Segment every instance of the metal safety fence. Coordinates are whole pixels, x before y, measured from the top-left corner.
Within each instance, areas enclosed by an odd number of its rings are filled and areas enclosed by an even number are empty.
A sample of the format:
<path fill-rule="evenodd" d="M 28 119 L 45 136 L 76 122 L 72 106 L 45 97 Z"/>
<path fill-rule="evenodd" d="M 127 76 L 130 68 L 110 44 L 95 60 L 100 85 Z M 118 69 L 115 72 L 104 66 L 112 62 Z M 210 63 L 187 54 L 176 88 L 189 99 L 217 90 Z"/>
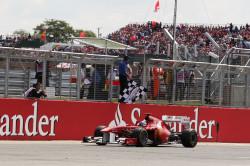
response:
<path fill-rule="evenodd" d="M 96 100 L 111 101 L 113 97 L 118 97 L 113 95 L 117 90 L 117 88 L 112 88 L 112 82 L 109 81 L 114 73 L 114 65 L 117 58 L 116 56 L 102 55 L 87 54 L 67 52 L 48 51 L 28 49 L 6 48 L 0 47 L 0 95 L 3 97 L 24 97 L 24 92 L 34 84 L 40 82 L 42 87 L 41 89 L 46 91 L 48 99 L 73 99 L 77 100 L 81 99 L 90 100 Z"/>
<path fill-rule="evenodd" d="M 170 104 L 193 105 L 209 105 L 224 106 L 245 107 L 249 107 L 250 103 L 250 94 L 249 90 L 250 86 L 250 79 L 249 74 L 250 66 L 234 65 L 225 64 L 187 61 L 174 60 L 154 59 L 150 59 L 146 65 L 146 76 L 143 81 L 148 90 L 146 102 L 152 102 L 162 104 Z"/>
<path fill-rule="evenodd" d="M 80 100 L 118 101 L 119 90 L 118 64 L 122 59 L 116 56 L 75 53 L 69 52 L 47 51 L 26 49 L 8 48 L 0 47 L 0 97 L 24 97 L 24 92 L 28 89 L 35 83 L 39 81 L 47 94 L 47 99 Z M 230 106 L 237 107 L 249 107 L 250 103 L 250 94 L 249 89 L 250 85 L 249 68 L 250 70 L 249 61 L 250 50 L 234 49 L 216 61 L 204 62 L 177 60 L 172 60 L 148 58 L 143 57 L 134 59 L 132 57 L 129 62 L 132 70 L 132 79 L 147 88 L 147 94 L 140 102 L 146 103 L 167 104 L 196 105 Z"/>

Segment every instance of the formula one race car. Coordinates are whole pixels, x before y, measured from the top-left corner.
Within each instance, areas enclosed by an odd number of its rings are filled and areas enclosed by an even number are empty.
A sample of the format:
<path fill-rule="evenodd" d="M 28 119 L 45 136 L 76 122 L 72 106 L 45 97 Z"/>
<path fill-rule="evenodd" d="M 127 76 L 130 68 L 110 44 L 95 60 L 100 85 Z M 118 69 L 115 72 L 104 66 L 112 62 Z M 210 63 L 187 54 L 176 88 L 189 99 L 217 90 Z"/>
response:
<path fill-rule="evenodd" d="M 161 120 L 148 114 L 147 113 L 143 121 L 139 122 L 135 125 L 131 125 L 112 127 L 99 126 L 95 129 L 94 136 L 88 136 L 83 138 L 83 142 L 95 143 L 98 145 L 105 145 L 108 143 L 120 143 L 124 145 L 133 145 L 142 147 L 147 145 L 152 146 L 156 146 L 162 144 L 169 143 L 181 143 L 185 147 L 195 147 L 197 143 L 197 134 L 195 130 L 190 130 L 190 118 L 185 116 L 166 116 L 168 115 L 163 116 Z M 173 122 L 177 123 L 181 123 L 183 129 L 181 132 L 177 132 L 171 131 L 170 127 L 170 123 L 174 123 Z M 110 139 L 112 135 L 115 139 Z"/>

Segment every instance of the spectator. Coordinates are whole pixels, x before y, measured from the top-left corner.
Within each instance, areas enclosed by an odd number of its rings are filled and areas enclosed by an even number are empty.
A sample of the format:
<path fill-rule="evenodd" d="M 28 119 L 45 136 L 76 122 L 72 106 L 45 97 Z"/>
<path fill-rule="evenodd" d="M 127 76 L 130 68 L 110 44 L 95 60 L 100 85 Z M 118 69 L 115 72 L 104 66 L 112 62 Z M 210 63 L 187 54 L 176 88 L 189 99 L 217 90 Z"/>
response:
<path fill-rule="evenodd" d="M 24 94 L 25 97 L 28 98 L 36 98 L 47 97 L 46 92 L 40 89 L 40 84 L 38 81 L 35 85 L 34 83 L 33 86 L 27 90 Z"/>
<path fill-rule="evenodd" d="M 132 79 L 139 84 L 141 84 L 140 76 L 141 76 L 142 67 L 140 63 L 136 62 L 135 62 L 131 65 L 132 71 Z"/>
<path fill-rule="evenodd" d="M 180 69 L 178 69 L 176 76 L 177 83 L 176 90 L 176 101 L 178 100 L 182 100 L 184 99 L 185 85 L 185 74 L 184 65 L 186 64 L 182 63 L 184 64 L 181 64 Z"/>
<path fill-rule="evenodd" d="M 38 81 L 41 85 L 42 83 L 43 69 L 43 64 L 40 60 L 36 60 L 35 63 L 35 71 L 36 73 L 35 78 L 37 79 L 37 83 Z"/>
<path fill-rule="evenodd" d="M 171 68 L 167 68 L 169 69 L 166 69 L 163 76 L 164 82 L 166 86 L 167 99 L 169 103 L 171 102 L 173 90 L 173 70 Z"/>
<path fill-rule="evenodd" d="M 224 48 L 230 48 L 238 45 L 235 41 L 231 40 L 232 38 L 236 39 L 240 37 L 250 39 L 250 29 L 248 23 L 244 26 L 236 26 L 232 24 L 225 26 L 217 26 L 195 25 L 180 24 L 177 27 L 176 39 L 180 46 L 181 45 L 187 46 L 188 49 L 193 49 L 194 45 L 196 45 L 196 52 L 200 55 L 205 55 L 211 52 L 215 51 L 215 49 L 211 43 L 203 33 L 208 32 L 215 40 L 218 44 Z M 129 24 L 114 32 L 108 35 L 108 38 L 121 43 L 130 45 L 137 48 L 137 50 L 129 51 L 128 50 L 128 54 L 143 54 L 146 47 L 147 49 L 147 54 L 170 54 L 170 47 L 171 41 L 165 36 L 163 28 L 167 28 L 169 32 L 173 32 L 173 25 L 168 25 L 162 26 L 162 24 L 154 21 L 149 22 L 144 24 Z M 102 49 L 87 45 L 85 46 L 77 46 L 79 47 L 61 49 L 58 51 L 70 51 L 84 53 L 104 54 L 106 49 Z M 4 41 L 2 45 L 9 47 L 14 47 L 19 41 L 24 40 L 28 40 L 31 36 L 20 36 L 16 37 L 7 37 Z M 108 54 L 117 55 L 123 55 L 126 53 L 124 51 L 116 50 L 108 50 Z M 30 38 L 35 38 L 36 34 Z"/>
<path fill-rule="evenodd" d="M 90 81 L 90 74 L 91 76 L 90 72 L 91 74 L 90 69 L 90 67 L 87 68 L 85 64 L 83 63 L 81 66 L 81 82 L 82 86 L 81 84 L 80 95 L 80 99 L 81 99 L 85 96 L 87 96 L 89 87 L 90 87 L 91 82 Z"/>
<path fill-rule="evenodd" d="M 160 81 L 159 77 L 162 73 L 162 69 L 158 66 L 160 64 L 156 63 L 155 63 L 152 69 L 153 85 L 152 83 L 153 87 L 153 91 L 152 98 L 154 99 L 158 99 L 156 98 L 160 95 L 159 94 Z"/>
<path fill-rule="evenodd" d="M 98 69 L 96 65 L 95 69 L 92 65 L 90 70 L 92 71 L 92 72 L 90 76 L 90 84 L 88 96 L 88 99 L 95 99 L 99 97 L 101 93 L 102 89 L 102 85 L 104 85 L 104 82 L 101 77 L 100 73 L 100 69 Z"/>
<path fill-rule="evenodd" d="M 192 99 L 196 97 L 191 95 L 196 93 L 194 92 L 195 90 L 195 74 L 193 69 L 191 70 L 190 70 L 188 79 L 187 88 L 187 98 L 189 99 L 193 98 Z"/>
<path fill-rule="evenodd" d="M 248 24 L 241 26 L 237 26 L 231 23 L 229 25 L 221 26 L 192 25 L 185 24 L 181 24 L 177 26 L 176 40 L 181 45 L 187 46 L 189 49 L 197 45 L 197 52 L 202 55 L 215 51 L 211 43 L 203 33 L 208 32 L 215 40 L 218 44 L 224 48 L 230 48 L 238 45 L 236 42 L 230 39 L 234 38 L 236 39 L 240 37 L 250 40 L 250 29 Z M 172 42 L 164 35 L 163 27 L 164 28 L 168 29 L 169 33 L 173 31 L 173 25 L 168 25 L 162 26 L 160 22 L 150 21 L 148 23 L 142 24 L 129 24 L 114 32 L 108 35 L 108 38 L 121 43 L 130 45 L 138 49 L 133 51 L 128 51 L 128 54 L 143 54 L 146 47 L 148 54 L 156 54 L 159 49 L 159 54 L 166 54 L 170 52 L 168 45 Z M 5 47 L 15 47 L 20 41 L 24 41 L 37 38 L 37 33 L 35 32 L 33 36 L 29 35 L 19 36 L 12 36 L 2 37 L 1 45 Z M 106 49 L 102 49 L 87 45 L 85 46 L 70 48 L 70 50 L 62 49 L 59 51 L 69 51 L 85 53 L 89 53 L 104 54 Z M 116 50 L 109 50 L 108 53 L 114 55 L 125 55 L 124 51 Z M 159 43 L 159 46 L 156 45 Z"/>
<path fill-rule="evenodd" d="M 128 83 L 129 74 L 128 71 L 128 56 L 124 56 L 123 62 L 122 60 L 119 64 L 119 75 L 120 89 L 120 93 L 121 95 L 123 91 L 126 87 L 127 89 Z"/>
<path fill-rule="evenodd" d="M 109 86 L 112 82 L 112 85 L 116 79 L 116 77 L 118 74 L 118 73 L 117 69 L 113 69 L 113 70 L 112 74 L 110 69 L 109 71 L 105 81 L 105 89 L 107 90 L 111 87 Z"/>

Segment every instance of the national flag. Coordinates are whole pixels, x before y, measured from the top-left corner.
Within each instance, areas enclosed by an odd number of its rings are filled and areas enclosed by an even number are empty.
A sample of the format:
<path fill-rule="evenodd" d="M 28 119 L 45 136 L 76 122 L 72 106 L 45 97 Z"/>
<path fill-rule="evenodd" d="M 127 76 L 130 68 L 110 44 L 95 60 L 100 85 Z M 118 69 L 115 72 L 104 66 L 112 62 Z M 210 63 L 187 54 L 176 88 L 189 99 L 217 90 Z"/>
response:
<path fill-rule="evenodd" d="M 46 31 L 43 31 L 40 37 L 41 41 L 46 42 Z"/>
<path fill-rule="evenodd" d="M 86 33 L 82 31 L 81 31 L 79 35 L 81 37 L 86 37 Z"/>
<path fill-rule="evenodd" d="M 158 12 L 158 11 L 160 8 L 160 2 L 161 1 L 157 0 L 154 7 L 154 12 Z"/>

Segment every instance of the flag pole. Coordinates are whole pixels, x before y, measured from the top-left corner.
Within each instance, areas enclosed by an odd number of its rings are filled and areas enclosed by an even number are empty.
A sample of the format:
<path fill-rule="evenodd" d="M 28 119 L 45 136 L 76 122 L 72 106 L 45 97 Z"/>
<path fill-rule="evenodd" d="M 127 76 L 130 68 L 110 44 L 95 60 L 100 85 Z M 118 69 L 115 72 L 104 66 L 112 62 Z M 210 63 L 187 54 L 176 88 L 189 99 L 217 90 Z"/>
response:
<path fill-rule="evenodd" d="M 176 49 L 176 27 L 177 11 L 177 0 L 175 0 L 174 14 L 173 21 L 173 60 L 177 60 Z M 173 87 L 172 100 L 173 105 L 175 103 L 175 99 L 176 83 L 176 77 L 173 77 Z M 173 72 L 174 76 L 176 76 L 175 63 L 173 66 Z"/>
<path fill-rule="evenodd" d="M 177 59 L 176 54 L 176 26 L 177 12 L 177 0 L 175 0 L 174 14 L 173 21 L 173 60 L 176 60 Z"/>

